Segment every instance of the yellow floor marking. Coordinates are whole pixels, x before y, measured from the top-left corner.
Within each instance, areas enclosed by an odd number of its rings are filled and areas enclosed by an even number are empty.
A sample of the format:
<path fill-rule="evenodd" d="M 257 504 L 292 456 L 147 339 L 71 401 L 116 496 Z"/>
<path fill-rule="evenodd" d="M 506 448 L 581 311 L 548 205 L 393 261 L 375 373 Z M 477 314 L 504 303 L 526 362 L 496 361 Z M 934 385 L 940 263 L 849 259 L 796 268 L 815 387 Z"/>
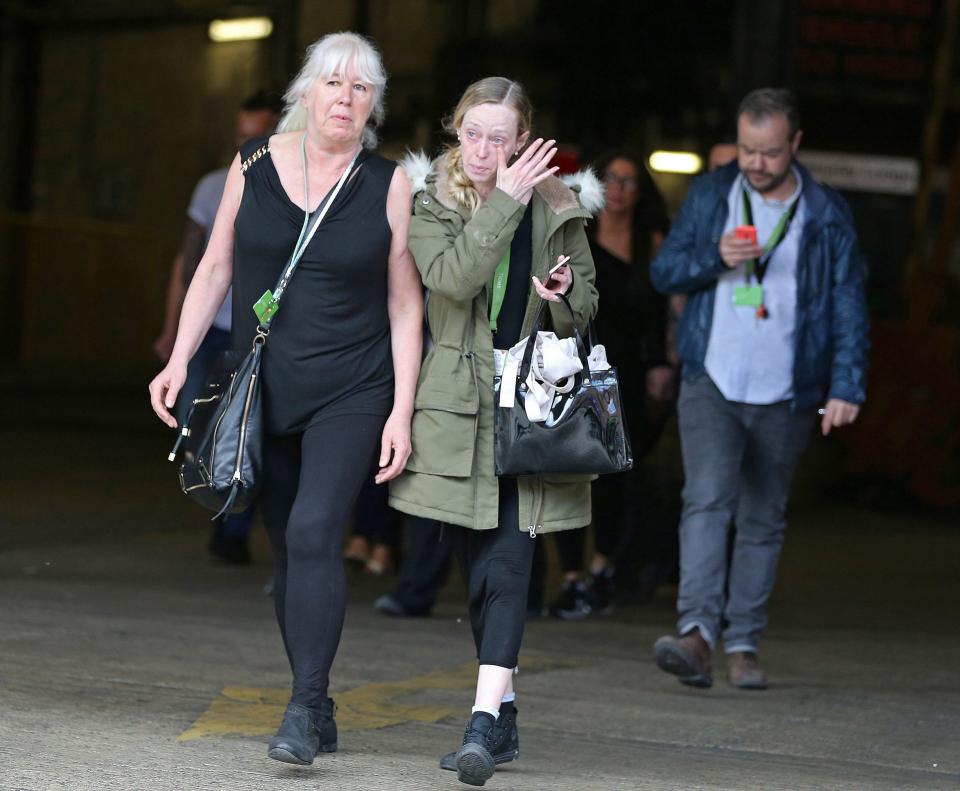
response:
<path fill-rule="evenodd" d="M 335 695 L 337 706 L 336 720 L 339 731 L 381 728 L 408 722 L 435 723 L 449 716 L 463 715 L 467 704 L 459 700 L 456 707 L 406 704 L 400 699 L 428 690 L 469 690 L 476 684 L 477 662 L 471 661 L 454 668 L 390 682 L 372 682 Z M 258 736 L 273 734 L 279 725 L 289 698 L 287 689 L 227 686 L 190 728 L 178 737 L 178 742 L 227 735 Z M 539 655 L 531 656 L 524 655 L 521 665 L 523 672 L 535 672 L 574 667 L 577 663 L 563 658 Z"/>

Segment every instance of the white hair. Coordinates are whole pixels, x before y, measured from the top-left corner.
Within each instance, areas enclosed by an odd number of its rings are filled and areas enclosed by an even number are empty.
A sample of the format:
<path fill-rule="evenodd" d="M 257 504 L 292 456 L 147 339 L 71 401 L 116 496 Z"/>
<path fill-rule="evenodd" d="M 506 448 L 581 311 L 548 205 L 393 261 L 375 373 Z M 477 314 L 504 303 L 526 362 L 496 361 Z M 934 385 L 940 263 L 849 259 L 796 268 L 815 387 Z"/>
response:
<path fill-rule="evenodd" d="M 317 79 L 345 73 L 348 67 L 352 67 L 361 81 L 370 85 L 373 90 L 372 111 L 362 134 L 362 145 L 369 149 L 377 145 L 376 128 L 382 124 L 384 117 L 384 96 L 386 84 L 386 74 L 380 54 L 370 41 L 360 35 L 349 32 L 339 32 L 326 35 L 307 48 L 303 67 L 288 87 L 284 95 L 286 107 L 278 126 L 278 132 L 295 131 L 305 129 L 307 125 L 307 110 L 301 100 Z"/>

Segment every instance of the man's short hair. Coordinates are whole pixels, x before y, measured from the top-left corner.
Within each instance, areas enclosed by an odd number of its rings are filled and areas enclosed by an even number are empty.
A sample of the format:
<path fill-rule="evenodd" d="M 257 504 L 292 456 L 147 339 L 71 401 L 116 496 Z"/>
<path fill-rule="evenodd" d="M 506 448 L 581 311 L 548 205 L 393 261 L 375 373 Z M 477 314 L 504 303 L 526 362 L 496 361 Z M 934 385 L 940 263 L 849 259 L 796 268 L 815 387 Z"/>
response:
<path fill-rule="evenodd" d="M 781 88 L 759 88 L 748 93 L 741 102 L 738 109 L 737 118 L 745 114 L 754 122 L 760 122 L 774 115 L 780 114 L 786 117 L 789 129 L 789 139 L 793 139 L 800 128 L 800 117 L 798 104 L 795 96 L 791 91 Z"/>
<path fill-rule="evenodd" d="M 263 90 L 254 94 L 246 99 L 241 106 L 241 111 L 249 112 L 268 111 L 278 116 L 283 112 L 285 105 L 281 94 L 277 92 Z"/>

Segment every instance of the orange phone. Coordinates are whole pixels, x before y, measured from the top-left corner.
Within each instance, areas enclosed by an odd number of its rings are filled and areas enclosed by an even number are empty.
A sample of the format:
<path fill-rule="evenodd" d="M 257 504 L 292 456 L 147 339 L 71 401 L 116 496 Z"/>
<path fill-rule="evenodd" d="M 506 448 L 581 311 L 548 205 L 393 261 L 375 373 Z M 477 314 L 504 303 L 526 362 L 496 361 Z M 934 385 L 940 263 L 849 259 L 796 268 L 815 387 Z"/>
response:
<path fill-rule="evenodd" d="M 755 226 L 751 225 L 741 225 L 734 228 L 735 238 L 748 241 L 756 245 L 757 243 L 757 231 Z"/>

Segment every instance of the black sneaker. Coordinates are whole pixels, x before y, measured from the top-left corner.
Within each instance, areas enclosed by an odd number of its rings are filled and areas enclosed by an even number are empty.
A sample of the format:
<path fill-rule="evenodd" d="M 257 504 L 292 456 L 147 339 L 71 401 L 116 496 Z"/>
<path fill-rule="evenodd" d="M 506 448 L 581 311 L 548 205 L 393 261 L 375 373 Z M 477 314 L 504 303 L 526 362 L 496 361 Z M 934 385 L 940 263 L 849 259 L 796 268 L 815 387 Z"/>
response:
<path fill-rule="evenodd" d="M 459 781 L 469 785 L 482 786 L 495 773 L 495 761 L 488 748 L 490 736 L 495 726 L 495 718 L 490 714 L 482 711 L 473 713 L 466 727 L 462 745 L 455 755 L 455 763 Z"/>
<path fill-rule="evenodd" d="M 519 758 L 519 743 L 517 725 L 517 710 L 512 702 L 501 704 L 500 715 L 490 733 L 490 741 L 487 746 L 497 766 L 511 762 Z M 458 753 L 454 751 L 443 756 L 440 761 L 440 767 L 445 770 L 457 771 L 456 757 Z"/>
<path fill-rule="evenodd" d="M 585 599 L 586 603 L 590 610 L 590 614 L 597 615 L 609 615 L 613 610 L 614 586 L 614 569 L 607 565 L 599 574 L 593 575 L 590 585 L 586 588 Z"/>
<path fill-rule="evenodd" d="M 287 763 L 302 765 L 312 764 L 315 756 L 321 752 L 335 752 L 337 748 L 337 728 L 333 718 L 335 707 L 332 698 L 327 698 L 321 703 L 320 712 L 315 712 L 300 704 L 289 703 L 279 730 L 269 743 L 268 756 L 273 759 Z"/>
<path fill-rule="evenodd" d="M 587 592 L 586 586 L 580 581 L 568 581 L 563 583 L 561 594 L 549 605 L 549 611 L 552 616 L 567 620 L 580 620 L 588 617 L 592 612 L 586 596 Z"/>

